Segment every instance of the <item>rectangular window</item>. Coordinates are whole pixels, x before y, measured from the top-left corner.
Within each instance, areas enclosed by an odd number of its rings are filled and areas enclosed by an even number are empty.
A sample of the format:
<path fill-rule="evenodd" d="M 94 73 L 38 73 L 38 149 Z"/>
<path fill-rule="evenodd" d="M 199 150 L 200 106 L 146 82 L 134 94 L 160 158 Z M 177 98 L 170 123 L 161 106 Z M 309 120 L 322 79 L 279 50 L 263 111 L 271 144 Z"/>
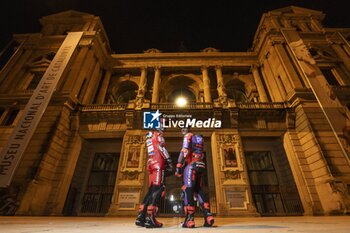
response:
<path fill-rule="evenodd" d="M 32 77 L 32 79 L 29 84 L 27 88 L 27 90 L 35 90 L 41 79 L 43 75 L 44 74 L 39 73 L 35 73 Z"/>
<path fill-rule="evenodd" d="M 1 125 L 5 126 L 9 126 L 12 125 L 17 116 L 19 112 L 19 110 L 17 109 L 10 109 L 7 114 Z"/>
<path fill-rule="evenodd" d="M 277 78 L 282 90 L 284 95 L 287 96 L 287 92 L 286 87 L 285 87 L 281 77 L 279 74 Z"/>
<path fill-rule="evenodd" d="M 338 86 L 340 85 L 337 79 L 333 73 L 332 70 L 332 68 L 320 68 L 322 73 L 326 79 L 329 85 Z"/>
<path fill-rule="evenodd" d="M 18 43 L 14 40 L 11 40 L 1 52 L 0 61 L 0 70 L 2 69 L 14 54 L 16 51 L 18 47 Z"/>
<path fill-rule="evenodd" d="M 87 79 L 84 79 L 80 89 L 78 95 L 77 95 L 79 100 L 82 100 L 80 99 L 84 96 L 83 95 L 85 92 L 86 87 L 87 83 Z"/>
<path fill-rule="evenodd" d="M 95 94 L 94 98 L 93 103 L 97 103 L 97 101 L 100 91 L 101 93 L 101 89 L 104 79 L 105 79 L 105 75 L 106 71 L 103 69 L 104 70 L 100 71 L 99 80 L 98 87 L 95 93 Z"/>

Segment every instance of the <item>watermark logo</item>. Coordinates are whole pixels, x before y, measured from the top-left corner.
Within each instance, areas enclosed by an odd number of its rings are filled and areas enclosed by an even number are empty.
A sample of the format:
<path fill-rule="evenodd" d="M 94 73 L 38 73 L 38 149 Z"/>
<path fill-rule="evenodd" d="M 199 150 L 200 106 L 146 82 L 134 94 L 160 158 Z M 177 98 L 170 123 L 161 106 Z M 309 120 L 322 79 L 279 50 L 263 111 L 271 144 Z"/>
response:
<path fill-rule="evenodd" d="M 160 128 L 161 124 L 160 119 L 160 117 L 162 113 L 159 112 L 159 110 L 155 111 L 157 112 L 152 111 L 148 112 L 144 112 L 143 115 L 143 128 L 146 129 L 156 129 Z"/>
<path fill-rule="evenodd" d="M 218 120 L 214 118 L 209 118 L 205 120 L 202 120 L 194 118 L 190 115 L 177 114 L 169 115 L 163 114 L 158 111 L 143 112 L 143 128 L 146 129 L 172 128 L 181 128 L 185 127 L 198 128 L 221 128 L 222 124 L 221 120 Z"/>

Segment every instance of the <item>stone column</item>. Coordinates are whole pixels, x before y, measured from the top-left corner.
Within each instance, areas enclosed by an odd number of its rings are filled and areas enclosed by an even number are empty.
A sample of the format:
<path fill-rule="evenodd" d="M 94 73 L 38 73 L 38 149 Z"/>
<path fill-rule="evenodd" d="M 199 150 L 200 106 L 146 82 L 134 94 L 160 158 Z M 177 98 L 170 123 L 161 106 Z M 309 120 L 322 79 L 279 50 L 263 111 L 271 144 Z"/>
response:
<path fill-rule="evenodd" d="M 204 66 L 201 67 L 203 79 L 204 98 L 204 100 L 207 104 L 208 103 L 212 102 L 210 90 L 210 81 L 208 73 L 208 67 Z"/>
<path fill-rule="evenodd" d="M 161 74 L 160 67 L 155 66 L 157 67 L 153 68 L 155 69 L 154 81 L 153 86 L 152 99 L 152 103 L 158 103 L 159 101 L 159 90 L 160 78 Z"/>
<path fill-rule="evenodd" d="M 224 84 L 222 73 L 222 68 L 221 66 L 217 66 L 215 67 L 216 71 L 217 85 L 217 87 L 219 98 L 224 97 L 222 98 L 227 98 L 227 95 L 226 90 Z"/>
<path fill-rule="evenodd" d="M 251 69 L 255 83 L 256 84 L 260 99 L 261 102 L 268 102 L 268 100 L 263 84 L 261 80 L 261 78 L 258 71 L 258 67 L 257 65 L 253 65 L 251 68 Z"/>
<path fill-rule="evenodd" d="M 146 83 L 147 69 L 146 67 L 142 67 L 141 70 L 141 74 L 139 82 L 139 87 L 137 95 L 137 98 L 144 98 L 144 96 L 146 89 Z"/>
<path fill-rule="evenodd" d="M 146 90 L 146 85 L 147 71 L 147 67 L 141 67 L 141 74 L 139 82 L 139 86 L 136 98 L 136 100 L 135 104 L 136 104 L 135 108 L 140 109 L 143 107 L 144 101 L 144 97 Z"/>

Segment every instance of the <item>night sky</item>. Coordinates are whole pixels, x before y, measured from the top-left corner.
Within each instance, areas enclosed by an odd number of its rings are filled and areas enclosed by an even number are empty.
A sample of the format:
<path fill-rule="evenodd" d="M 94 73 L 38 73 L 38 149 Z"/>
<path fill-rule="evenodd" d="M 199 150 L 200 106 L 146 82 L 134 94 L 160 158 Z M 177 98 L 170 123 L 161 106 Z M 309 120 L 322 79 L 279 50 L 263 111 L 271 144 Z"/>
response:
<path fill-rule="evenodd" d="M 0 21 L 2 25 L 0 43 L 1 50 L 11 38 L 12 33 L 32 33 L 39 32 L 41 28 L 38 19 L 44 16 L 71 9 L 89 13 L 100 16 L 109 38 L 112 50 L 118 53 L 139 53 L 150 48 L 158 48 L 164 52 L 197 51 L 207 47 L 214 47 L 222 51 L 247 51 L 251 46 L 254 34 L 263 13 L 275 9 L 292 5 L 323 11 L 327 15 L 324 24 L 328 27 L 350 27 L 350 0 L 217 0 L 206 3 L 208 1 L 180 0 L 73 0 L 1 0 L 1 10 Z"/>

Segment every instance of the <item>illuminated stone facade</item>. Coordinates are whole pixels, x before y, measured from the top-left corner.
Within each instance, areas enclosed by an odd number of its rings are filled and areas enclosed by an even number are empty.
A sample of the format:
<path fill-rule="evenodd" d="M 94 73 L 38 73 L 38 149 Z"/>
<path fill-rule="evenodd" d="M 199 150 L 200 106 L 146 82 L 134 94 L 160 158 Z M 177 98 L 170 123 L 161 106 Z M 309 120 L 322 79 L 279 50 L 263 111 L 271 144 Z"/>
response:
<path fill-rule="evenodd" d="M 42 29 L 40 33 L 14 35 L 14 41 L 10 46 L 8 62 L 2 67 L 0 75 L 0 147 L 4 147 L 26 104 L 68 32 L 83 31 L 83 36 L 60 80 L 53 96 L 17 168 L 10 186 L 1 190 L 3 195 L 11 195 L 13 209 L 1 208 L 2 214 L 31 215 L 135 215 L 139 203 L 147 189 L 146 155 L 144 143 L 143 111 L 158 110 L 164 114 L 188 114 L 197 119 L 215 118 L 222 121 L 222 129 L 194 129 L 204 135 L 208 174 L 205 181 L 212 209 L 217 215 L 230 216 L 341 214 L 349 212 L 350 204 L 349 128 L 350 72 L 350 52 L 349 41 L 350 29 L 326 28 L 322 26 L 323 13 L 293 6 L 271 11 L 263 15 L 255 35 L 252 47 L 248 52 L 221 52 L 214 48 L 206 48 L 199 52 L 166 53 L 153 48 L 138 54 L 120 54 L 111 52 L 107 36 L 99 17 L 84 13 L 69 11 L 41 18 Z M 180 187 L 182 182 L 173 176 L 167 179 L 167 195 L 160 209 L 161 214 L 181 215 Z M 168 150 L 175 159 L 181 146 L 181 134 L 177 128 L 164 131 Z M 173 103 L 179 95 L 185 96 L 189 102 L 184 108 L 179 108 Z"/>

